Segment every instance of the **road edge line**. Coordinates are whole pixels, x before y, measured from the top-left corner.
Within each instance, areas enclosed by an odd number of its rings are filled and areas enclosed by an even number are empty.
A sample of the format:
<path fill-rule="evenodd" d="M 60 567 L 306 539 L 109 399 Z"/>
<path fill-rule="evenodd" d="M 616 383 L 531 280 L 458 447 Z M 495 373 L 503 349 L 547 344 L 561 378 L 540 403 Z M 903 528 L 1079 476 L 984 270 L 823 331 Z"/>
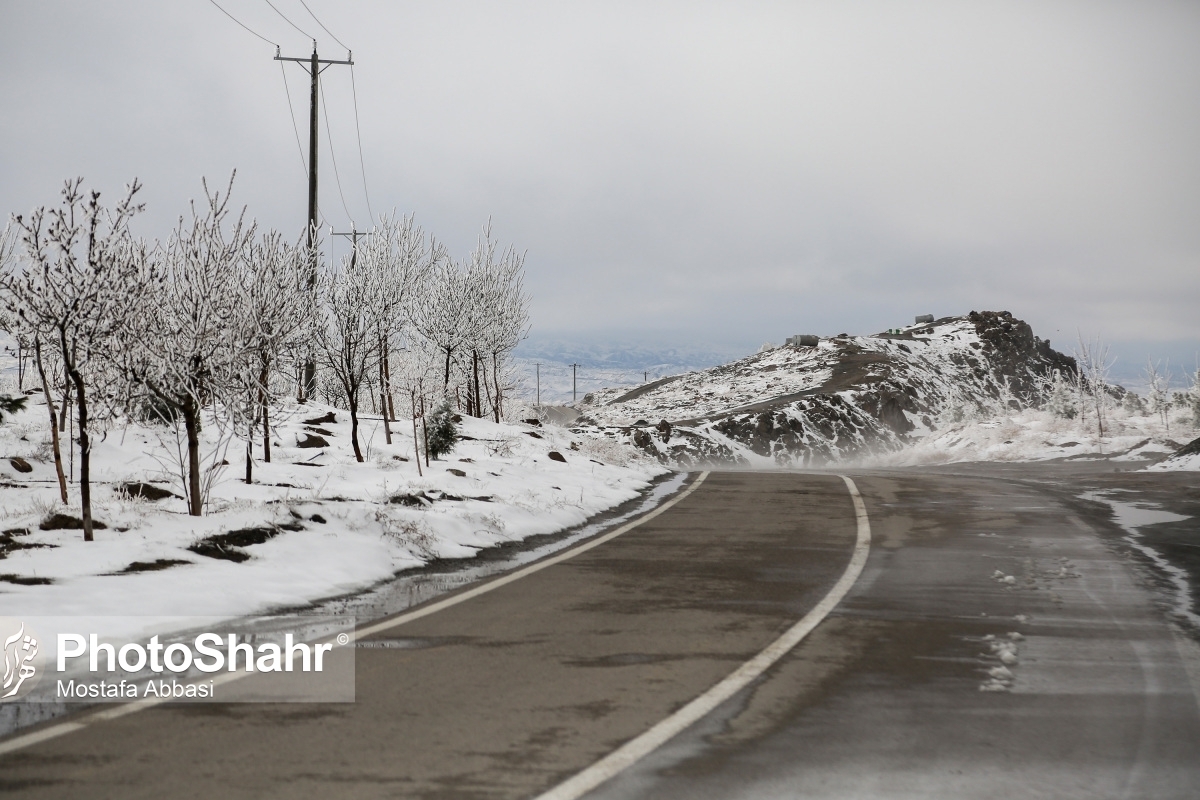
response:
<path fill-rule="evenodd" d="M 652 519 L 683 500 L 698 488 L 711 472 L 703 471 L 686 489 L 654 509 L 608 533 L 469 590 L 408 613 L 402 614 L 355 631 L 356 640 L 412 621 L 481 595 L 552 565 L 559 563 L 613 539 Z M 60 723 L 6 740 L 0 740 L 0 756 L 83 729 L 92 724 L 119 718 L 164 703 L 167 698 L 150 700 L 140 699 L 129 703 L 117 704 L 75 720 Z M 220 683 L 227 683 L 245 676 L 241 673 L 229 673 L 216 680 Z"/>
<path fill-rule="evenodd" d="M 854 504 L 857 529 L 856 545 L 849 564 L 841 577 L 819 603 L 782 635 L 755 656 L 701 695 L 632 740 L 557 786 L 537 796 L 534 800 L 576 800 L 617 775 L 701 719 L 756 679 L 803 640 L 837 605 L 851 589 L 863 571 L 869 553 L 871 537 L 869 520 L 863 500 L 855 484 L 848 476 L 839 475 L 846 485 Z"/>
<path fill-rule="evenodd" d="M 486 583 L 423 607 L 364 627 L 355 632 L 356 639 L 376 634 L 438 612 L 444 609 L 489 592 L 553 565 L 560 563 L 609 541 L 656 517 L 686 498 L 702 484 L 711 472 L 704 471 L 682 492 L 643 515 L 609 532 Z"/>

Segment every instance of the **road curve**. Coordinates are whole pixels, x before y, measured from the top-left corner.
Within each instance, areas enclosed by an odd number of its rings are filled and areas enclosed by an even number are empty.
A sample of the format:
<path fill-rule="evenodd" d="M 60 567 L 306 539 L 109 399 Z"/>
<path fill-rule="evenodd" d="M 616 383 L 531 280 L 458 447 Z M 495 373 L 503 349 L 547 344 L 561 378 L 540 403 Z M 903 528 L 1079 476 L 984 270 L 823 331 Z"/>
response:
<path fill-rule="evenodd" d="M 668 511 L 613 540 L 471 599 L 365 637 L 357 654 L 357 697 L 354 705 L 260 705 L 160 706 L 99 723 L 0 757 L 0 791 L 25 797 L 310 797 L 527 798 L 553 787 L 664 719 L 774 642 L 823 599 L 846 573 L 860 536 L 855 507 L 843 481 L 834 475 L 718 473 Z"/>
<path fill-rule="evenodd" d="M 626 798 L 752 800 L 783 798 L 1068 798 L 1195 799 L 1200 793 L 1200 646 L 1164 616 L 1171 600 L 1121 543 L 1111 519 L 1078 497 L 1080 476 L 1071 466 L 993 469 L 980 465 L 972 469 L 854 474 L 871 516 L 874 544 L 868 566 L 851 596 L 761 682 L 735 697 L 702 722 L 590 795 L 589 800 Z M 1128 503 L 1140 499 L 1139 481 L 1112 474 L 1106 480 Z M 1168 476 L 1160 481 L 1197 500 L 1197 483 Z"/>

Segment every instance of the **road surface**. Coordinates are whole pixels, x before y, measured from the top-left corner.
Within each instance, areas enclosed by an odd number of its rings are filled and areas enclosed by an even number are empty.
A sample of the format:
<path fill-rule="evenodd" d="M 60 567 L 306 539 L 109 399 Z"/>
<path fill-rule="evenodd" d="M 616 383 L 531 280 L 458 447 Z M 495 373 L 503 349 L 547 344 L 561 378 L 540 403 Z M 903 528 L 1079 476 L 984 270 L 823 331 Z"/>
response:
<path fill-rule="evenodd" d="M 697 723 L 585 795 L 592 798 L 970 797 L 1191 798 L 1200 796 L 1200 648 L 1167 621 L 1172 601 L 1099 505 L 1079 498 L 1079 475 L 979 469 L 852 473 L 870 518 L 871 544 L 864 570 L 830 614 L 781 660 Z M 847 574 L 860 535 L 854 504 L 844 480 L 830 473 L 711 473 L 692 493 L 658 516 L 598 546 L 443 610 L 378 632 L 359 642 L 356 704 L 163 706 L 105 721 L 79 715 L 79 729 L 0 756 L 0 791 L 22 797 L 312 797 L 533 798 L 551 790 L 670 716 L 761 652 L 813 610 Z M 1137 491 L 1200 505 L 1195 479 L 1166 476 Z"/>

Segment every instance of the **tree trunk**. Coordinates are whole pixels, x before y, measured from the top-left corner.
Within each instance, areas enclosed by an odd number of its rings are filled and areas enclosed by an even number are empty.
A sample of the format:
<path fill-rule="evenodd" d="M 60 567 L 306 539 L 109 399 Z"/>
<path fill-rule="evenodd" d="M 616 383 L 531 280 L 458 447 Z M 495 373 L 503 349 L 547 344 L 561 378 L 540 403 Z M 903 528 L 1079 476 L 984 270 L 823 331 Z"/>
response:
<path fill-rule="evenodd" d="M 62 415 L 60 419 L 60 433 L 66 431 L 71 405 L 70 399 L 71 393 L 71 378 L 64 365 L 64 376 L 62 410 Z"/>
<path fill-rule="evenodd" d="M 189 512 L 190 516 L 201 516 L 202 510 L 201 480 L 200 475 L 199 411 L 195 399 L 189 396 L 183 405 L 182 410 L 187 438 L 188 454 L 188 478 Z"/>
<path fill-rule="evenodd" d="M 429 448 L 427 424 L 426 418 L 425 399 L 422 391 L 421 398 L 421 406 L 422 428 L 424 443 L 425 455 L 424 453 L 426 467 L 429 467 Z"/>
<path fill-rule="evenodd" d="M 473 416 L 480 418 L 483 416 L 482 411 L 482 402 L 479 371 L 479 358 L 477 349 L 472 351 L 475 406 Z"/>
<path fill-rule="evenodd" d="M 264 463 L 271 463 L 271 449 L 269 421 L 269 404 L 265 388 L 266 384 L 266 369 L 264 369 L 260 376 L 259 398 L 261 406 L 261 420 L 263 428 L 263 439 Z"/>
<path fill-rule="evenodd" d="M 251 421 L 247 423 L 248 427 L 247 433 L 246 452 L 245 484 L 253 484 L 252 471 L 253 454 L 252 451 L 255 423 L 251 414 Z M 255 398 L 251 390 L 249 398 L 250 407 L 252 410 L 255 406 Z"/>
<path fill-rule="evenodd" d="M 362 463 L 364 460 L 360 447 L 358 437 L 358 428 L 359 426 L 357 414 L 358 408 L 357 391 L 353 392 L 348 392 L 348 403 L 352 422 L 351 433 L 353 450 L 357 461 Z"/>
<path fill-rule="evenodd" d="M 494 408 L 495 414 L 495 422 L 500 423 L 502 414 L 502 392 L 499 378 L 498 363 L 498 353 L 493 352 L 493 376 L 495 388 L 495 404 Z"/>
<path fill-rule="evenodd" d="M 41 355 L 40 339 L 35 338 L 35 362 L 39 375 L 51 422 L 52 447 L 57 479 L 59 484 L 61 500 L 65 504 L 69 503 L 66 477 L 63 469 L 56 408 L 52 398 Z"/>
<path fill-rule="evenodd" d="M 388 445 L 392 445 L 392 435 L 389 420 L 387 401 L 386 378 L 384 364 L 382 357 L 379 364 L 380 394 L 380 407 L 385 433 L 385 440 Z M 381 351 L 386 354 L 386 339 L 381 337 Z"/>
<path fill-rule="evenodd" d="M 81 513 L 85 542 L 93 541 L 93 524 L 90 491 L 90 440 L 87 428 L 88 417 L 85 385 L 80 372 L 73 368 L 69 373 L 76 389 L 78 414 L 80 453 L 80 481 Z"/>
<path fill-rule="evenodd" d="M 421 455 L 420 448 L 418 444 L 417 419 L 416 390 L 414 389 L 411 394 L 412 408 L 412 421 L 414 445 L 416 465 L 417 465 L 419 476 L 423 476 L 421 464 Z"/>
<path fill-rule="evenodd" d="M 446 353 L 444 374 L 443 393 L 444 395 L 448 388 L 451 364 L 452 348 L 445 348 Z"/>
<path fill-rule="evenodd" d="M 387 405 L 389 418 L 393 421 L 397 419 L 395 413 L 393 402 L 393 394 L 390 382 L 390 351 L 385 339 L 383 358 L 384 376 L 386 389 Z"/>

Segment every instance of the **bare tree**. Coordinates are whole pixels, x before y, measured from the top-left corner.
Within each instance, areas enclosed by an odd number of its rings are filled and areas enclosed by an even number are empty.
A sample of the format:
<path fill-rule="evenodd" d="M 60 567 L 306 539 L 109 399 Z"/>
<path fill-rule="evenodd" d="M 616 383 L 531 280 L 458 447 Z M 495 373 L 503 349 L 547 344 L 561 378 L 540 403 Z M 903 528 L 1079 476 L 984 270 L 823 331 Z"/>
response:
<path fill-rule="evenodd" d="M 412 317 L 412 305 L 416 298 L 424 297 L 427 280 L 436 263 L 445 258 L 443 248 L 435 241 L 427 242 L 423 232 L 411 215 L 398 219 L 394 216 L 383 215 L 377 228 L 357 251 L 353 269 L 369 271 L 379 290 L 372 300 L 370 311 L 376 326 L 376 336 L 379 402 L 387 443 L 392 443 L 391 421 L 394 417 L 394 403 L 391 394 L 391 352 L 400 347 Z"/>
<path fill-rule="evenodd" d="M 122 351 L 126 373 L 133 383 L 143 388 L 183 420 L 186 438 L 188 508 L 191 515 L 201 516 L 204 498 L 200 438 L 203 408 L 209 403 L 229 411 L 239 407 L 230 395 L 239 390 L 238 369 L 244 360 L 242 333 L 238 326 L 242 287 L 240 269 L 252 244 L 256 228 L 239 216 L 226 233 L 229 193 L 210 193 L 206 183 L 207 208 L 201 213 L 193 205 L 190 222 L 181 217 L 161 256 L 161 278 L 153 283 L 154 291 Z"/>
<path fill-rule="evenodd" d="M 330 371 L 345 397 L 351 417 L 351 435 L 353 450 L 357 461 L 364 461 L 358 437 L 360 392 L 372 370 L 377 367 L 379 356 L 379 323 L 374 312 L 374 302 L 378 293 L 384 290 L 379 281 L 379 273 L 373 270 L 351 268 L 352 258 L 345 258 L 340 269 L 326 271 L 319 276 L 317 288 L 319 303 L 314 339 L 317 362 Z"/>
<path fill-rule="evenodd" d="M 1086 396 L 1096 415 L 1098 435 L 1102 441 L 1104 434 L 1105 413 L 1108 401 L 1108 376 L 1115 359 L 1110 357 L 1108 347 L 1097 337 L 1085 343 L 1080 333 L 1078 337 L 1078 348 L 1075 354 L 1084 383 L 1083 384 Z"/>
<path fill-rule="evenodd" d="M 288 245 L 277 231 L 272 231 L 264 235 L 245 252 L 238 269 L 239 290 L 233 325 L 238 333 L 234 356 L 238 360 L 233 370 L 235 404 L 241 406 L 236 415 L 246 433 L 246 458 L 245 483 L 252 483 L 253 458 L 252 445 L 256 431 L 261 424 L 264 462 L 271 461 L 270 439 L 271 409 L 279 400 L 272 379 L 286 354 L 296 350 L 310 335 L 314 311 L 312 296 L 306 285 L 310 262 L 307 247 L 300 245 Z"/>
<path fill-rule="evenodd" d="M 443 395 L 449 394 L 451 376 L 455 358 L 461 349 L 470 339 L 468 328 L 471 310 L 469 300 L 466 277 L 458 265 L 450 258 L 440 258 L 431 268 L 426 291 L 420 302 L 413 305 L 413 324 L 417 332 L 429 342 L 438 353 L 442 364 L 440 379 Z"/>
<path fill-rule="evenodd" d="M 107 360 L 114 350 L 114 343 L 135 317 L 143 313 L 147 274 L 146 247 L 129 235 L 129 221 L 144 208 L 134 200 L 140 187 L 135 179 L 116 206 L 109 210 L 100 204 L 100 193 L 93 191 L 84 196 L 81 179 L 67 180 L 62 191 L 62 204 L 56 209 L 37 208 L 28 219 L 16 217 L 27 263 L 24 272 L 7 274 L 1 294 L 6 305 L 40 338 L 55 346 L 74 396 L 79 431 L 81 512 L 85 542 L 93 540 L 90 476 L 91 432 L 98 419 L 111 412 L 109 382 L 115 374 Z M 88 400 L 97 398 L 101 405 L 93 406 Z"/>
<path fill-rule="evenodd" d="M 1170 380 L 1169 361 L 1165 371 L 1158 361 L 1148 357 L 1146 368 L 1142 372 L 1147 383 L 1148 389 L 1147 399 L 1150 411 L 1158 415 L 1165 428 L 1169 433 L 1169 422 L 1171 401 L 1170 390 Z"/>

